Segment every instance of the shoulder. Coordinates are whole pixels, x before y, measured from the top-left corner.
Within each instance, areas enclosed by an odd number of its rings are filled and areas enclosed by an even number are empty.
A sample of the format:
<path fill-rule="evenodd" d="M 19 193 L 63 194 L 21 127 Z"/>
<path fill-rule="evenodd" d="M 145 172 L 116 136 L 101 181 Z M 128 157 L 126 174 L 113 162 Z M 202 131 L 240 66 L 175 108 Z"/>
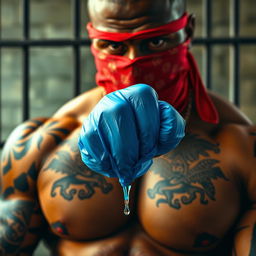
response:
<path fill-rule="evenodd" d="M 82 122 L 85 117 L 91 112 L 94 107 L 102 98 L 105 94 L 105 90 L 101 87 L 97 87 L 85 92 L 80 95 L 69 101 L 58 110 L 54 115 L 55 118 L 60 118 L 68 116 L 75 118 L 81 122 Z"/>
<path fill-rule="evenodd" d="M 40 147 L 39 144 L 42 143 L 45 136 L 48 135 L 53 136 L 56 140 L 56 136 L 62 136 L 66 135 L 76 127 L 80 124 L 75 119 L 71 117 L 67 116 L 60 118 L 35 118 L 27 120 L 22 123 L 15 128 L 9 136 L 4 146 L 3 153 L 17 144 L 21 147 L 27 147 L 31 144 L 32 140 L 37 140 L 38 147 Z"/>
<path fill-rule="evenodd" d="M 27 120 L 20 124 L 12 131 L 7 140 L 4 146 L 3 151 L 3 155 L 7 154 L 8 151 L 12 150 L 12 148 L 14 148 L 16 144 L 21 146 L 19 147 L 26 147 L 26 145 L 30 144 L 31 138 L 48 120 L 48 118 L 36 118 L 28 120 Z"/>
<path fill-rule="evenodd" d="M 248 194 L 253 196 L 256 200 L 256 141 L 256 125 L 247 125 L 229 124 L 222 127 L 216 136 L 216 140 L 222 144 L 222 154 L 228 159 L 232 166 L 232 169 L 236 171 L 240 184 L 243 184 L 243 187 L 247 189 Z"/>
<path fill-rule="evenodd" d="M 29 168 L 30 164 L 32 166 L 39 165 L 45 155 L 52 150 L 71 133 L 74 129 L 80 125 L 76 120 L 70 117 L 60 118 L 62 119 L 52 118 L 36 118 L 28 120 L 24 122 L 15 128 L 8 138 L 4 146 L 2 154 L 1 163 L 1 167 L 4 174 L 9 172 L 13 168 L 25 167 Z"/>
<path fill-rule="evenodd" d="M 254 156 L 255 152 L 254 153 L 251 149 L 254 149 L 254 143 L 256 139 L 256 125 L 248 125 L 236 124 L 232 123 L 234 124 L 226 124 L 221 127 L 216 134 L 216 136 L 217 140 L 221 141 L 222 144 L 226 144 L 228 147 L 232 147 L 234 151 L 235 150 L 241 155 L 247 155 L 247 160 L 249 156 L 248 154 L 250 150 L 251 150 L 250 155 Z"/>
<path fill-rule="evenodd" d="M 246 125 L 231 123 L 233 124 L 226 124 L 221 127 L 217 133 L 217 137 L 224 141 L 228 142 L 228 144 L 233 144 L 238 146 L 236 148 L 246 147 L 250 146 L 253 141 L 253 135 L 256 131 L 256 125 Z"/>
<path fill-rule="evenodd" d="M 240 124 L 251 125 L 252 123 L 250 119 L 238 108 L 227 100 L 218 95 L 211 91 L 208 91 L 208 93 L 214 104 L 219 114 L 221 124 L 233 123 Z"/>

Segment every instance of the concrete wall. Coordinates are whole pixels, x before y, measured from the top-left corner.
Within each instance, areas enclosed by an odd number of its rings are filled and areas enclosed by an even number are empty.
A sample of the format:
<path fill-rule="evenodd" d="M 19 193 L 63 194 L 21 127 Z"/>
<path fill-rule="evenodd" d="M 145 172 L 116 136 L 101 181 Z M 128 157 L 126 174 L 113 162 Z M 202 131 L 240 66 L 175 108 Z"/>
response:
<path fill-rule="evenodd" d="M 36 47 L 31 49 L 30 76 L 31 81 L 30 94 L 31 117 L 40 116 L 49 116 L 68 100 L 72 98 L 73 66 L 73 60 L 72 49 L 67 47 L 51 48 L 44 48 Z M 2 139 L 6 139 L 11 130 L 22 121 L 22 51 L 18 48 L 1 48 L 1 55 L 1 135 Z M 31 0 L 31 39 L 51 39 L 72 38 L 72 0 Z M 256 123 L 256 75 L 255 71 L 256 63 L 256 45 L 243 45 L 241 49 L 241 109 Z M 213 81 L 213 89 L 229 100 L 232 93 L 232 68 L 234 63 L 232 57 L 232 47 L 225 45 L 216 45 L 213 50 Z M 22 0 L 1 0 L 1 35 L 3 39 L 22 39 Z M 230 0 L 213 0 L 213 7 L 213 36 L 218 37 L 232 36 L 232 12 L 230 6 Z M 256 36 L 256 0 L 241 0 L 241 36 Z M 94 86 L 94 79 L 95 69 L 89 49 L 82 47 L 82 87 L 84 91 Z M 205 18 L 203 14 L 204 0 L 188 0 L 188 11 L 195 13 L 197 18 L 196 37 L 205 36 Z M 201 46 L 194 46 L 193 51 L 197 59 L 203 78 L 205 73 L 205 49 Z M 86 12 L 86 0 L 82 0 L 81 36 L 86 37 L 85 25 L 88 20 Z M 48 255 L 41 245 L 36 255 Z"/>
<path fill-rule="evenodd" d="M 61 105 L 72 97 L 73 69 L 73 53 L 71 48 L 65 47 L 55 48 L 51 47 L 45 48 L 35 47 L 30 50 L 31 60 L 31 67 L 30 110 L 31 116 L 49 116 Z M 1 95 L 2 105 L 1 109 L 2 119 L 2 138 L 5 139 L 13 128 L 21 122 L 22 116 L 21 108 L 22 96 L 22 51 L 18 48 L 2 48 L 1 53 Z M 72 38 L 72 0 L 31 0 L 31 39 L 51 39 Z M 255 101 L 252 95 L 256 95 L 256 77 L 255 73 L 256 55 L 256 45 L 252 46 L 245 45 L 241 49 L 241 108 L 251 118 L 256 121 Z M 232 48 L 227 45 L 216 45 L 213 50 L 212 67 L 213 77 L 213 90 L 231 100 L 232 88 L 232 68 L 233 64 L 232 55 Z M 1 0 L 1 7 L 2 39 L 22 39 L 22 0 Z M 213 36 L 232 36 L 232 28 L 231 24 L 232 14 L 229 1 L 215 0 L 213 4 Z M 242 0 L 241 5 L 241 36 L 256 36 L 256 0 Z M 88 49 L 82 48 L 82 81 L 83 91 L 94 86 L 94 78 L 95 70 L 92 57 Z M 205 0 L 188 1 L 188 11 L 195 13 L 197 18 L 196 37 L 205 35 L 203 11 Z M 205 48 L 200 46 L 196 46 L 192 49 L 198 61 L 203 78 L 205 73 Z M 81 18 L 81 37 L 86 37 L 85 25 L 88 19 L 86 11 L 86 0 L 82 0 Z"/>

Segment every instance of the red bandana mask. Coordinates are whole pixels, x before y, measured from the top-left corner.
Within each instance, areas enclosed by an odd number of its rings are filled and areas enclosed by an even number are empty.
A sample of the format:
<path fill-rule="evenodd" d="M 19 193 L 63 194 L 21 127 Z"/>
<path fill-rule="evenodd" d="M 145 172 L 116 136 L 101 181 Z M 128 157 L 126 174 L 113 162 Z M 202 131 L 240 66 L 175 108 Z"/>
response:
<path fill-rule="evenodd" d="M 165 51 L 131 59 L 124 56 L 112 55 L 101 53 L 93 47 L 90 47 L 95 58 L 95 62 L 97 70 L 96 79 L 97 84 L 104 87 L 107 93 L 128 87 L 135 84 L 142 83 L 148 84 L 155 89 L 158 94 L 160 100 L 166 101 L 176 108 L 180 112 L 184 111 L 188 104 L 190 91 L 192 92 L 200 118 L 204 121 L 212 123 L 219 123 L 218 114 L 211 100 L 207 94 L 206 90 L 203 84 L 195 61 L 193 56 L 188 50 L 188 41 L 172 49 Z M 119 42 L 131 39 L 145 39 L 176 32 L 186 26 L 188 17 L 185 13 L 181 18 L 162 26 L 133 33 L 121 33 L 100 31 L 93 28 L 91 22 L 87 26 L 90 38 L 95 38 Z"/>

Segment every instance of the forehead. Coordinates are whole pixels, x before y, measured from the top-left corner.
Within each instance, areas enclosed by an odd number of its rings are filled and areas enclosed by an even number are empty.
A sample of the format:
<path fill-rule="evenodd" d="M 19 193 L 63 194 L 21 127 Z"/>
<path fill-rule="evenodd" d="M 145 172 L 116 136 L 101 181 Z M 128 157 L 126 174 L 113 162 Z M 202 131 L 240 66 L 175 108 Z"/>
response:
<path fill-rule="evenodd" d="M 89 11 L 92 23 L 94 27 L 98 29 L 103 31 L 116 32 L 134 32 L 158 26 L 165 24 L 180 17 L 182 15 L 178 12 L 176 7 L 179 0 L 89 0 Z"/>

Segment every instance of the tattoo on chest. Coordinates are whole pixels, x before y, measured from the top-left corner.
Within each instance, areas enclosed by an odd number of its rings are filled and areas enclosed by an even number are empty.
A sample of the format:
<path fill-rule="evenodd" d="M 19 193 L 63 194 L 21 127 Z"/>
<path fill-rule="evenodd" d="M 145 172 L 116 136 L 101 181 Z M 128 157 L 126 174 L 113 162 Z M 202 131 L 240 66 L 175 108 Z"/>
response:
<path fill-rule="evenodd" d="M 77 144 L 77 138 L 73 139 L 65 142 L 69 149 L 66 148 L 56 153 L 55 157 L 54 157 L 44 169 L 44 171 L 52 171 L 66 175 L 54 182 L 52 187 L 51 194 L 52 197 L 55 197 L 59 190 L 59 195 L 63 197 L 66 200 L 73 200 L 76 195 L 80 200 L 91 198 L 95 193 L 96 188 L 100 189 L 102 193 L 107 194 L 113 189 L 113 185 L 107 182 L 105 178 L 101 175 L 92 171 L 86 166 L 82 163 L 81 159 Z"/>
<path fill-rule="evenodd" d="M 148 196 L 152 199 L 158 198 L 156 202 L 157 207 L 161 204 L 166 204 L 175 209 L 180 209 L 182 205 L 188 205 L 198 198 L 201 204 L 208 204 L 209 199 L 214 201 L 216 192 L 213 180 L 220 179 L 228 181 L 224 174 L 218 165 L 219 161 L 211 157 L 210 156 L 210 152 L 217 154 L 221 152 L 218 144 L 211 143 L 210 141 L 203 139 L 198 136 L 193 134 L 186 135 L 186 137 L 175 150 L 154 160 L 154 162 L 150 169 L 154 173 L 160 176 L 162 179 L 156 183 L 153 187 L 147 190 Z"/>

